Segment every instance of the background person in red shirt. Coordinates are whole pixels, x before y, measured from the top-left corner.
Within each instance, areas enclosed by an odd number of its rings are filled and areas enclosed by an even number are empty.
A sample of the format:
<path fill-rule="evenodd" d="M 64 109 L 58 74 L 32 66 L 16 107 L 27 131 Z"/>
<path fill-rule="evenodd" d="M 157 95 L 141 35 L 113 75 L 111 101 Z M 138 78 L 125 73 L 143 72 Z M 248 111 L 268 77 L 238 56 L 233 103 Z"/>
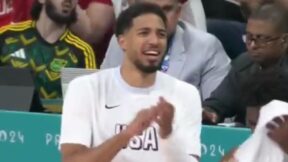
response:
<path fill-rule="evenodd" d="M 111 37 L 113 33 L 113 25 L 115 21 L 114 12 L 113 6 L 111 0 L 79 0 L 79 7 L 77 8 L 78 18 L 77 22 L 71 26 L 71 30 L 77 35 L 91 44 L 92 44 L 93 48 L 96 52 L 96 57 L 97 65 L 101 65 L 102 61 L 104 58 Z"/>
<path fill-rule="evenodd" d="M 113 6 L 110 0 L 79 0 L 79 5 L 77 9 L 77 13 L 78 17 L 77 22 L 70 27 L 73 32 L 87 42 L 93 45 L 94 50 L 97 51 L 97 56 L 96 60 L 98 65 L 102 62 L 109 42 L 112 34 L 112 29 L 114 21 L 114 13 Z M 30 13 L 32 5 L 35 0 L 0 0 L 0 26 L 9 25 L 7 24 L 28 20 L 31 18 Z"/>
<path fill-rule="evenodd" d="M 10 23 L 12 18 L 13 9 L 12 4 L 12 0 L 0 0 L 0 26 L 2 26 Z"/>

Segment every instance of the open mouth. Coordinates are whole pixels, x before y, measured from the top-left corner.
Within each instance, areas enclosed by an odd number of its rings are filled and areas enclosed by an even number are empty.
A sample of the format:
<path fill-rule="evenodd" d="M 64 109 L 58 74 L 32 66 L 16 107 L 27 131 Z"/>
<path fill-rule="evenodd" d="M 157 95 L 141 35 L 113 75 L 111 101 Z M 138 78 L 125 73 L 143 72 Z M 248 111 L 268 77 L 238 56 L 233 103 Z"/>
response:
<path fill-rule="evenodd" d="M 155 50 L 148 50 L 143 52 L 145 53 L 143 54 L 148 55 L 153 55 L 157 56 L 160 55 L 160 52 Z"/>
<path fill-rule="evenodd" d="M 67 12 L 71 10 L 72 8 L 72 3 L 70 2 L 64 2 L 62 3 L 63 11 L 66 12 Z"/>
<path fill-rule="evenodd" d="M 159 51 L 155 50 L 147 50 L 142 53 L 147 57 L 149 58 L 147 59 L 154 59 L 152 60 L 159 59 L 160 53 Z"/>

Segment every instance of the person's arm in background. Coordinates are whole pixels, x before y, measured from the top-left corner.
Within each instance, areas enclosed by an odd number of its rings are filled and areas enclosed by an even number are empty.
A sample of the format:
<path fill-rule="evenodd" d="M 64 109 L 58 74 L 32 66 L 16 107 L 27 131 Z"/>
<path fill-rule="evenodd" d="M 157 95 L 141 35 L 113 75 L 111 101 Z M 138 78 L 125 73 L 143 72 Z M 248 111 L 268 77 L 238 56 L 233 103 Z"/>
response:
<path fill-rule="evenodd" d="M 111 0 L 95 0 L 91 2 L 90 3 L 87 9 L 81 9 L 79 5 L 77 8 L 77 12 L 78 16 L 77 22 L 71 26 L 71 30 L 77 35 L 89 43 L 97 43 L 102 40 L 102 39 L 106 33 L 111 27 L 113 24 L 115 20 L 114 16 L 114 12 Z"/>
<path fill-rule="evenodd" d="M 239 93 L 239 85 L 238 84 L 235 70 L 232 68 L 229 73 L 224 79 L 218 87 L 212 93 L 210 97 L 206 99 L 203 103 L 203 121 L 209 123 L 216 124 L 222 121 L 226 117 L 231 117 L 235 115 L 236 115 L 237 109 L 236 107 L 239 106 Z"/>
<path fill-rule="evenodd" d="M 117 39 L 115 35 L 113 35 L 110 41 L 109 46 L 106 52 L 105 57 L 100 67 L 100 69 L 105 69 L 119 66 L 122 62 L 124 57 L 124 53 L 120 46 L 119 45 Z"/>
<path fill-rule="evenodd" d="M 206 22 L 206 18 L 203 6 L 201 0 L 182 0 L 183 4 L 182 8 L 181 19 L 182 19 L 188 22 L 198 29 L 205 31 L 207 31 Z"/>
<path fill-rule="evenodd" d="M 30 12 L 34 1 L 32 0 L 13 0 L 13 13 L 12 22 L 15 23 L 28 20 L 31 18 L 31 14 Z"/>
<path fill-rule="evenodd" d="M 231 67 L 230 63 L 230 59 L 227 55 L 221 43 L 216 37 L 212 36 L 211 37 L 206 43 L 210 46 L 208 46 L 206 50 L 206 56 L 208 59 L 203 63 L 205 64 L 203 69 L 201 72 L 201 76 L 200 89 L 202 100 L 204 100 L 208 98 L 211 94 L 220 84 L 227 75 L 228 74 Z"/>

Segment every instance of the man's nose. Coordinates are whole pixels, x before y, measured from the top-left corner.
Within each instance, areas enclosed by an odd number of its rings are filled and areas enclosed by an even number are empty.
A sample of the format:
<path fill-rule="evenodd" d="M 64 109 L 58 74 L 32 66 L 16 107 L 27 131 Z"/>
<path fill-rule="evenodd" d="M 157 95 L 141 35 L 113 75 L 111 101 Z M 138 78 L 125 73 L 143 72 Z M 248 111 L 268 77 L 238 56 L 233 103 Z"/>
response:
<path fill-rule="evenodd" d="M 154 45 L 158 45 L 159 41 L 159 38 L 157 34 L 155 32 L 153 35 L 152 33 L 149 37 L 149 43 Z"/>
<path fill-rule="evenodd" d="M 251 40 L 249 44 L 248 45 L 249 47 L 247 48 L 256 49 L 258 48 L 258 45 L 255 40 Z"/>

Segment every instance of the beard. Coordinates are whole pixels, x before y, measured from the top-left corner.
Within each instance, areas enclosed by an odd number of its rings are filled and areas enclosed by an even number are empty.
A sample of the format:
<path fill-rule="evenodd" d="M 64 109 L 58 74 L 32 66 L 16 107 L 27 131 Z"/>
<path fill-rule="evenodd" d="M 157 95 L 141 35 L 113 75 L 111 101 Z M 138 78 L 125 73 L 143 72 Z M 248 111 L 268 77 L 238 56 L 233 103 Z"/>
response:
<path fill-rule="evenodd" d="M 68 16 L 60 15 L 62 14 L 57 13 L 57 9 L 56 8 L 52 3 L 50 0 L 46 0 L 45 4 L 45 8 L 47 16 L 53 21 L 57 24 L 62 25 L 69 25 L 76 22 L 77 18 L 76 9 L 74 8 Z"/>
<path fill-rule="evenodd" d="M 143 65 L 140 61 L 135 61 L 134 64 L 138 70 L 139 70 L 144 73 L 149 74 L 154 73 L 158 70 L 159 70 L 161 65 L 160 63 L 156 65 L 152 65 L 148 66 Z"/>

